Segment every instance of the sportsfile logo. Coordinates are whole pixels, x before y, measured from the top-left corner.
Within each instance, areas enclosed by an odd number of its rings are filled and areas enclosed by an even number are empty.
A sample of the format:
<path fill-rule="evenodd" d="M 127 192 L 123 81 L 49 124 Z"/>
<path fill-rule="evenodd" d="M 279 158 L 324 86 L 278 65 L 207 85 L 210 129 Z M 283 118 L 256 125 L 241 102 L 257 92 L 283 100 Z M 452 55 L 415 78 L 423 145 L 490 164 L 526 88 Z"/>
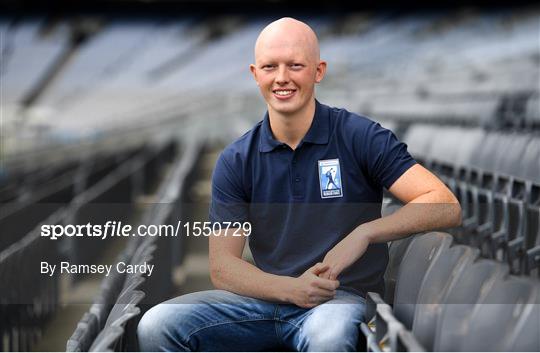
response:
<path fill-rule="evenodd" d="M 41 236 L 46 237 L 52 240 L 56 240 L 62 237 L 92 237 L 102 239 L 117 237 L 134 237 L 138 236 L 143 237 L 147 236 L 152 237 L 176 237 L 180 235 L 191 236 L 217 236 L 221 235 L 240 236 L 250 236 L 252 229 L 251 222 L 202 222 L 198 221 L 190 222 L 185 222 L 179 221 L 174 224 L 147 225 L 143 224 L 134 227 L 119 221 L 108 221 L 104 224 L 95 224 L 89 223 L 82 225 L 57 225 L 47 224 L 41 226 Z"/>

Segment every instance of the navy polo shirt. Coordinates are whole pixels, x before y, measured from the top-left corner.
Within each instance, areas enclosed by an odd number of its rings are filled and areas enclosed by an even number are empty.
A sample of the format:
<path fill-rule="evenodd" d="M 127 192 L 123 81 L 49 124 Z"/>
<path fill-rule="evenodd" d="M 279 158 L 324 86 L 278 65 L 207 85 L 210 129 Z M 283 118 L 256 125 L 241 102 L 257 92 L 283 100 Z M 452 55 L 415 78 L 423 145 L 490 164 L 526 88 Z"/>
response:
<path fill-rule="evenodd" d="M 368 118 L 351 113 L 343 109 L 331 108 L 316 101 L 316 111 L 310 128 L 295 150 L 273 138 L 268 115 L 252 129 L 226 148 L 219 157 L 213 174 L 210 218 L 212 222 L 250 222 L 253 229 L 248 241 L 256 264 L 263 271 L 277 275 L 298 276 L 316 263 L 322 261 L 328 251 L 359 225 L 381 217 L 381 206 L 384 188 L 388 188 L 408 169 L 416 163 L 407 151 L 406 145 L 398 140 L 393 133 Z M 350 290 L 364 295 L 368 290 L 383 294 L 384 286 L 383 276 L 388 260 L 387 244 L 370 244 L 364 255 L 338 277 L 342 289 Z"/>

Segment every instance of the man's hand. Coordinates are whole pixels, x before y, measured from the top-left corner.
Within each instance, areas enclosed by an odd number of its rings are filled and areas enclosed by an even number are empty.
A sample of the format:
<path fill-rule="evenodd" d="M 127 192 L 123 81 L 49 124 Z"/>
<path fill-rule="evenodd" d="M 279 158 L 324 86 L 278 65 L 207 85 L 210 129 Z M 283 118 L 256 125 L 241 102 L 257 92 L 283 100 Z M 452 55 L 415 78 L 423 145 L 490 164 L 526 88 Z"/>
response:
<path fill-rule="evenodd" d="M 351 233 L 331 249 L 326 255 L 322 263 L 327 266 L 327 269 L 320 273 L 319 276 L 326 279 L 336 280 L 340 273 L 359 259 L 365 252 L 370 242 L 368 237 L 360 232 L 360 227 Z"/>
<path fill-rule="evenodd" d="M 292 278 L 292 284 L 291 296 L 288 301 L 289 301 L 300 307 L 307 308 L 312 308 L 329 300 L 334 298 L 336 290 L 339 286 L 339 281 L 335 280 L 331 280 L 319 277 L 321 273 L 328 269 L 328 265 L 318 263 L 307 270 L 298 278 Z"/>

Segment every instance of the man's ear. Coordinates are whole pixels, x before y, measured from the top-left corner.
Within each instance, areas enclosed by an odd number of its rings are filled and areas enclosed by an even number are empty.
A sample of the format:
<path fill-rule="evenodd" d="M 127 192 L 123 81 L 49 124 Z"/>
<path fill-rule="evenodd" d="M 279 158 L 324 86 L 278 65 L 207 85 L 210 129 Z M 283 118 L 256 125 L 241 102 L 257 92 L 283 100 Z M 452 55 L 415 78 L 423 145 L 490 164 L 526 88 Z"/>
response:
<path fill-rule="evenodd" d="M 325 75 L 327 67 L 327 63 L 324 61 L 320 61 L 318 65 L 317 65 L 315 82 L 318 83 L 320 83 L 323 79 Z"/>
<path fill-rule="evenodd" d="M 259 86 L 258 79 L 257 80 L 256 66 L 254 64 L 250 64 L 250 66 L 249 67 L 252 74 L 258 86 Z"/>

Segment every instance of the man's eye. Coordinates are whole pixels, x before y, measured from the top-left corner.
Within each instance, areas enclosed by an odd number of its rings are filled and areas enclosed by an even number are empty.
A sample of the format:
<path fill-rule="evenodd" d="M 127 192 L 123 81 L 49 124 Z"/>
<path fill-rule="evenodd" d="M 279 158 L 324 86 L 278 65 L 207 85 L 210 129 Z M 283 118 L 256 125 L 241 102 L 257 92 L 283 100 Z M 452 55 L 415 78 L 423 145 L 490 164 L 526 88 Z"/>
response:
<path fill-rule="evenodd" d="M 262 68 L 264 70 L 269 70 L 273 68 L 275 66 L 273 65 L 263 65 Z"/>
<path fill-rule="evenodd" d="M 290 65 L 292 69 L 299 69 L 303 68 L 303 65 L 298 63 L 295 63 Z"/>

